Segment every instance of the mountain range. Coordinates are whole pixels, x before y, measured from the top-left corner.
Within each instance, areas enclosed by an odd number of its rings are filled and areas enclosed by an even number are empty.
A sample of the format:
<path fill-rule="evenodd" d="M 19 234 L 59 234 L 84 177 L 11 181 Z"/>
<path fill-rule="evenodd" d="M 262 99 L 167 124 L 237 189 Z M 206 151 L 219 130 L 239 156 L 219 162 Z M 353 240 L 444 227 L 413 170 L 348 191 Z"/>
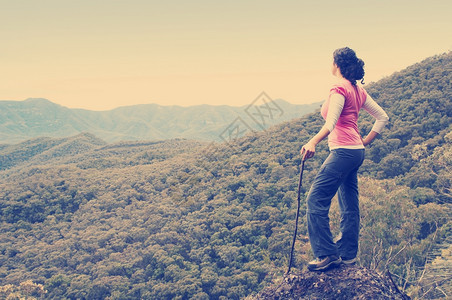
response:
<path fill-rule="evenodd" d="M 295 105 L 283 100 L 272 100 L 263 92 L 254 102 L 246 106 L 237 107 L 224 105 L 220 106 L 206 105 L 201 105 L 185 107 L 179 106 L 163 106 L 155 104 L 146 104 L 121 107 L 107 111 L 93 111 L 81 109 L 71 109 L 54 103 L 45 99 L 33 98 L 22 101 L 0 101 L 0 143 L 16 143 L 37 137 L 68 137 L 84 132 L 91 133 L 108 142 L 112 142 L 132 140 L 160 140 L 174 138 L 183 138 L 220 141 L 225 139 L 237 120 L 251 130 L 261 130 L 278 123 L 300 117 L 317 109 L 321 103 L 316 103 L 304 105 Z"/>
<path fill-rule="evenodd" d="M 323 127 L 324 121 L 318 111 L 259 131 L 248 131 L 241 137 L 225 142 L 216 142 L 175 139 L 159 141 L 126 141 L 109 143 L 90 133 L 58 138 L 40 137 L 18 143 L 0 145 L 0 299 L 16 298 L 59 299 L 245 299 L 272 285 L 277 296 L 287 290 L 298 299 L 303 298 L 297 290 L 328 299 L 328 295 L 335 294 L 334 299 L 344 299 L 353 294 L 363 296 L 362 279 L 380 280 L 375 272 L 386 273 L 402 292 L 416 299 L 443 299 L 452 294 L 452 222 L 451 218 L 452 148 L 452 52 L 429 58 L 366 87 L 367 91 L 389 115 L 390 122 L 379 137 L 366 147 L 366 157 L 359 173 L 360 209 L 360 240 L 357 266 L 351 277 L 336 281 L 345 288 L 332 288 L 326 276 L 318 275 L 318 286 L 304 276 L 292 277 L 292 283 L 282 280 L 287 268 L 297 209 L 297 188 L 301 163 L 300 148 Z M 305 219 L 307 193 L 320 166 L 330 152 L 324 140 L 317 146 L 315 156 L 305 162 L 301 192 L 301 212 L 292 270 L 299 273 L 312 258 Z M 340 215 L 337 201 L 333 200 L 330 216 L 333 237 L 340 233 Z M 362 136 L 370 132 L 374 119 L 363 111 L 358 122 Z M 336 279 L 351 269 L 341 267 Z M 385 300 L 388 295 L 378 294 Z M 285 286 L 291 290 L 278 289 Z"/>

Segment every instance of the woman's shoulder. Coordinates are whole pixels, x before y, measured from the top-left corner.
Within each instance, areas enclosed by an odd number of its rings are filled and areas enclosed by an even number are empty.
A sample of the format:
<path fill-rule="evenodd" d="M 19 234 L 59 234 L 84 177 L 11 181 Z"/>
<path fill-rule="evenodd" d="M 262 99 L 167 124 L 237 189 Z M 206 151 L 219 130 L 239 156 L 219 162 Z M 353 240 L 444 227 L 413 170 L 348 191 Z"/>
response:
<path fill-rule="evenodd" d="M 338 79 L 333 83 L 333 87 L 341 87 L 350 90 L 354 90 L 355 88 L 355 86 L 362 88 L 362 86 L 358 84 L 357 85 L 353 85 L 349 80 L 345 79 Z"/>
<path fill-rule="evenodd" d="M 351 90 L 352 86 L 350 82 L 347 80 L 342 79 L 338 79 L 332 86 L 330 90 L 330 94 L 333 93 L 338 93 L 344 96 L 346 95 L 349 90 Z"/>
<path fill-rule="evenodd" d="M 357 84 L 358 91 L 362 94 L 367 96 L 367 92 L 364 87 L 360 84 Z"/>

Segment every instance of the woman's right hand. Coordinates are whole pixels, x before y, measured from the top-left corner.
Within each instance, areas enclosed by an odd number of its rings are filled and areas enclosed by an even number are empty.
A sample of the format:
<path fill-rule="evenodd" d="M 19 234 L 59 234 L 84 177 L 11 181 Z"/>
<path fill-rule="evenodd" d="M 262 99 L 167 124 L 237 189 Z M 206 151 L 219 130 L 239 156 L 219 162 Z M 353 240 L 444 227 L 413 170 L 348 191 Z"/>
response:
<path fill-rule="evenodd" d="M 303 161 L 312 157 L 315 155 L 315 150 L 316 144 L 310 141 L 301 148 L 300 153 L 302 156 Z"/>
<path fill-rule="evenodd" d="M 315 152 L 315 148 L 317 144 L 325 138 L 330 132 L 325 126 L 321 128 L 321 130 L 311 139 L 310 139 L 308 143 L 304 145 L 300 151 L 300 153 L 303 157 L 303 161 L 310 158 L 314 156 Z"/>

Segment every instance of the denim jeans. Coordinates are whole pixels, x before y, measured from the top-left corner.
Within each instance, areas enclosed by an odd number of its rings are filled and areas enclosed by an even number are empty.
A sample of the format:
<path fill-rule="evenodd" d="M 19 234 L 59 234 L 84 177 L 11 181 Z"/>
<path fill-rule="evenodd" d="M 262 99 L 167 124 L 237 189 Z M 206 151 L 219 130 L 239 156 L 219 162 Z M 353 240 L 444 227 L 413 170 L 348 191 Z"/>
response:
<path fill-rule="evenodd" d="M 340 255 L 341 257 L 352 258 L 356 257 L 358 250 L 358 243 L 360 220 L 359 212 L 358 185 L 357 172 L 364 159 L 364 149 L 348 149 L 340 148 L 332 150 L 327 158 L 322 165 L 312 185 L 307 198 L 307 216 L 308 232 L 311 245 L 315 257 L 330 255 Z M 337 192 L 341 216 L 340 229 L 341 230 L 340 239 L 334 244 L 329 223 L 329 211 L 332 199 Z"/>

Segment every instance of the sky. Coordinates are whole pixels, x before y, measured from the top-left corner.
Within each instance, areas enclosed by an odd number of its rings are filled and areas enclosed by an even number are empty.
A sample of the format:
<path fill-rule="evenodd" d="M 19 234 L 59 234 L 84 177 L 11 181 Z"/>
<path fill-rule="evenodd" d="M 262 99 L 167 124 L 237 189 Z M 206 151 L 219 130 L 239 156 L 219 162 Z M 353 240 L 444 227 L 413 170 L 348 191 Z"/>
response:
<path fill-rule="evenodd" d="M 334 79 L 331 73 L 332 51 L 348 45 L 365 61 L 365 81 L 369 84 L 428 57 L 452 50 L 452 0 L 419 1 L 377 0 L 307 1 L 299 0 L 261 1 L 169 0 L 163 1 L 141 0 L 0 0 L 0 99 L 21 101 L 30 98 L 44 98 L 67 107 L 94 110 L 108 110 L 121 106 L 150 103 L 187 106 L 203 104 L 240 106 L 250 104 L 263 90 L 272 99 L 283 99 L 295 104 L 306 104 L 324 100 Z"/>

